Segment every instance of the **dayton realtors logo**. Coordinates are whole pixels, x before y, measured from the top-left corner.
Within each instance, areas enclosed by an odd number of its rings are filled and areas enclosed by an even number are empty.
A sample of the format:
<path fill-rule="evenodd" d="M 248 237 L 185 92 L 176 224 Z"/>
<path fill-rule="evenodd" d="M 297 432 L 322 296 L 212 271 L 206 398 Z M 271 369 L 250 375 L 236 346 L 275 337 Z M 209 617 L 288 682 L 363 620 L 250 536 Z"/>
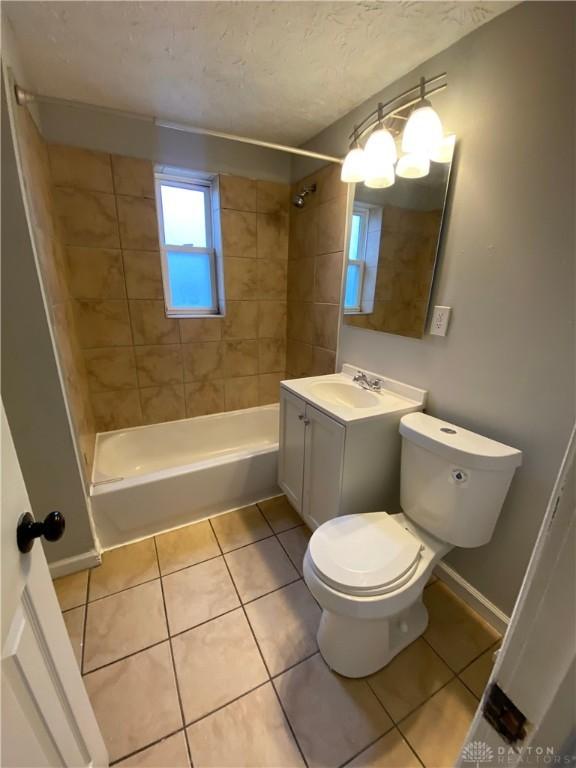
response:
<path fill-rule="evenodd" d="M 481 740 L 467 743 L 461 753 L 462 761 L 478 768 L 486 768 L 490 766 L 572 766 L 576 767 L 576 756 L 556 753 L 554 747 L 536 746 L 528 746 L 516 748 L 508 747 L 501 747 L 493 748 Z"/>

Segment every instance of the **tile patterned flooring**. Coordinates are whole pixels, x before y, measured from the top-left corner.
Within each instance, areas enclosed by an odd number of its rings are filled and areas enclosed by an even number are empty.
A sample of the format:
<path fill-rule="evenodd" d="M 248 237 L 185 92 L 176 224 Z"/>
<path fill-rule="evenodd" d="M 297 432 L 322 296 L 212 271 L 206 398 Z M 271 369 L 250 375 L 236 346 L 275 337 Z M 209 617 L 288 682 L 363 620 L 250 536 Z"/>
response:
<path fill-rule="evenodd" d="M 330 671 L 318 652 L 315 636 L 321 612 L 302 579 L 302 559 L 310 533 L 283 496 L 104 553 L 102 566 L 54 581 L 70 638 L 113 764 L 133 768 L 238 768 L 307 766 L 321 768 L 450 768 L 454 763 L 488 677 L 500 635 L 438 580 L 432 579 L 424 593 L 431 621 L 424 635 L 397 656 L 386 668 L 363 680 L 348 680 Z"/>

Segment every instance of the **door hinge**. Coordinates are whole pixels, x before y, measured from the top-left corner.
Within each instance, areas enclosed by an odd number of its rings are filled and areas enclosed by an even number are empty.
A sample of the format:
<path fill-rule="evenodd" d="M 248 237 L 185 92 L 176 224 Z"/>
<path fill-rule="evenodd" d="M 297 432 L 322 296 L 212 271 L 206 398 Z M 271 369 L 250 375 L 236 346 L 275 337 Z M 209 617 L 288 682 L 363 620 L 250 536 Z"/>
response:
<path fill-rule="evenodd" d="M 483 709 L 483 716 L 502 737 L 508 744 L 515 745 L 523 741 L 526 736 L 527 718 L 495 682 L 491 688 L 484 702 Z"/>

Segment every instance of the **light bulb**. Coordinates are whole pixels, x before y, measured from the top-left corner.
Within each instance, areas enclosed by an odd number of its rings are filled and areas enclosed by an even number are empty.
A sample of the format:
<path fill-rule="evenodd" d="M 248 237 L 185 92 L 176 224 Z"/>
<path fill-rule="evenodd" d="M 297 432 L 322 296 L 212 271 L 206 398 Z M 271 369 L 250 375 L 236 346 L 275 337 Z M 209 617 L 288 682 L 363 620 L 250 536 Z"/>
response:
<path fill-rule="evenodd" d="M 366 163 L 368 168 L 374 163 L 386 163 L 386 165 L 393 165 L 397 159 L 397 151 L 393 136 L 386 128 L 379 128 L 370 135 L 365 147 L 365 153 Z"/>
<path fill-rule="evenodd" d="M 364 150 L 360 147 L 355 147 L 348 152 L 343 164 L 341 174 L 341 181 L 347 183 L 351 183 L 363 181 L 365 177 L 365 170 L 366 166 Z"/>
<path fill-rule="evenodd" d="M 439 163 L 447 163 L 451 162 L 453 155 L 455 143 L 455 134 L 448 134 L 443 139 L 437 150 L 431 154 L 430 159 Z"/>
<path fill-rule="evenodd" d="M 442 124 L 439 117 L 432 107 L 424 102 L 423 105 L 414 110 L 410 116 L 404 129 L 402 143 L 402 149 L 404 153 L 423 155 L 430 157 L 432 153 L 436 151 L 442 142 L 443 134 Z"/>
<path fill-rule="evenodd" d="M 396 168 L 396 175 L 403 178 L 414 179 L 426 176 L 430 170 L 430 161 L 426 155 L 406 154 L 401 157 L 398 162 Z"/>
<path fill-rule="evenodd" d="M 393 163 L 383 163 L 379 162 L 379 163 L 368 166 L 366 176 L 364 183 L 366 187 L 373 188 L 385 188 L 393 185 L 395 181 L 395 175 Z"/>

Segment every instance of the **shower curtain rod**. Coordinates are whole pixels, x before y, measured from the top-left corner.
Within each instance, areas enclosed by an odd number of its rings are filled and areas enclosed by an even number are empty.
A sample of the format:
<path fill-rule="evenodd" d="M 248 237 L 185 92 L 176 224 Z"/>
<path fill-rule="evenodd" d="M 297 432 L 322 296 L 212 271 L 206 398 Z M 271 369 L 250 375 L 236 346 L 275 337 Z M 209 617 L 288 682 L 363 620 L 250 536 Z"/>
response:
<path fill-rule="evenodd" d="M 141 114 L 128 112 L 77 101 L 46 96 L 27 91 L 16 84 L 14 88 L 17 104 L 22 105 L 33 102 L 41 102 L 76 107 L 80 107 L 152 123 L 157 126 L 198 135 L 203 135 L 252 145 L 305 157 L 342 164 L 343 159 L 329 155 L 286 145 L 256 139 L 249 137 L 198 127 L 192 125 Z"/>

